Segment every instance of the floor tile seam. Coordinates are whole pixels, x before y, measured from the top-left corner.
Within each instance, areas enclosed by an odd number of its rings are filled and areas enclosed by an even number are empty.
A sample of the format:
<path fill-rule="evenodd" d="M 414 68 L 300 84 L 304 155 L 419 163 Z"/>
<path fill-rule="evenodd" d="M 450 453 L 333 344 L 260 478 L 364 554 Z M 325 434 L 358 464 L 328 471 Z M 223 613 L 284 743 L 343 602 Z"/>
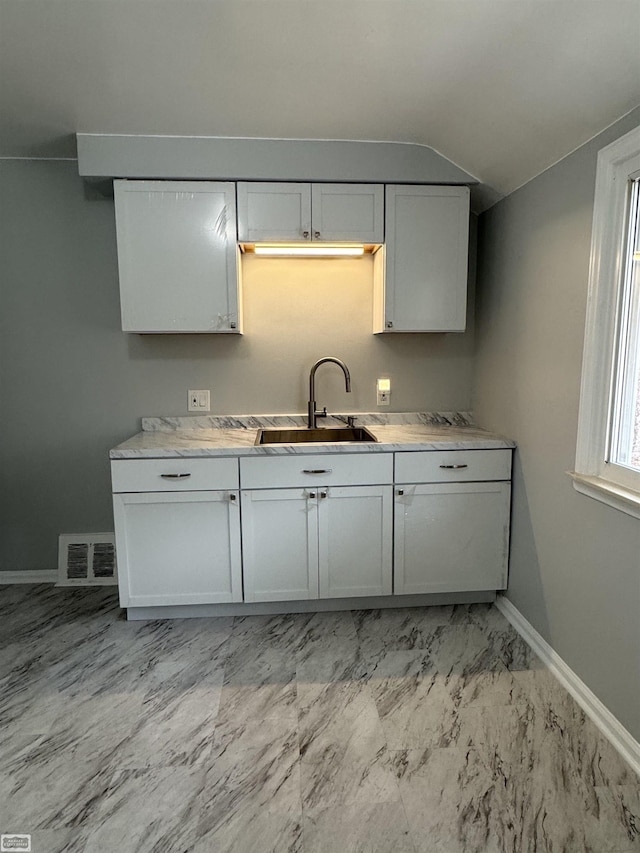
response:
<path fill-rule="evenodd" d="M 389 752 L 395 754 L 396 757 L 413 753 L 419 755 L 423 755 L 428 752 L 428 758 L 440 753 L 457 753 L 462 756 L 464 755 L 473 757 L 475 761 L 480 760 L 480 752 L 477 747 L 472 745 L 460 746 L 456 745 L 446 746 L 441 746 L 432 744 L 417 747 L 399 748 L 390 748 Z M 418 766 L 418 771 L 413 771 L 410 778 L 416 777 L 425 781 L 429 781 L 430 777 L 422 774 L 424 764 Z M 409 785 L 411 780 L 407 781 L 404 778 L 398 777 L 398 786 Z"/>
<path fill-rule="evenodd" d="M 250 759 L 254 756 L 258 756 L 275 747 L 279 744 L 283 752 L 291 755 L 291 760 L 295 763 L 299 763 L 301 759 L 299 732 L 296 730 L 285 735 L 271 739 L 257 745 L 237 746 L 237 739 L 227 738 L 215 739 L 212 744 L 211 752 L 214 753 L 218 750 L 237 756 L 239 761 L 245 759 Z"/>
<path fill-rule="evenodd" d="M 344 736 L 338 731 L 337 736 L 332 736 L 323 729 L 318 738 L 312 737 L 307 743 L 303 744 L 305 729 L 300 727 L 298 732 L 301 765 L 313 767 L 329 748 L 334 748 L 338 754 L 345 756 L 350 748 L 354 752 L 354 758 L 361 758 L 366 761 L 367 752 L 369 756 L 369 763 L 378 763 L 381 756 L 384 764 L 390 764 L 393 752 L 398 751 L 389 745 L 389 739 L 383 723 L 378 717 L 371 727 L 371 731 L 365 735 L 355 731 Z"/>
<path fill-rule="evenodd" d="M 239 713 L 232 713 L 229 717 L 229 710 L 227 706 L 222 704 L 222 696 L 221 703 L 218 709 L 214 722 L 215 728 L 232 728 L 239 725 L 250 726 L 259 724 L 264 720 L 271 722 L 272 721 L 295 722 L 296 728 L 299 724 L 299 718 L 296 708 L 287 707 L 279 709 L 273 713 L 260 714 L 259 719 L 252 715 L 245 715 L 242 720 Z"/>
<path fill-rule="evenodd" d="M 343 651 L 346 653 L 358 651 L 360 647 L 359 641 L 353 637 L 331 635 L 330 637 L 320 637 L 296 646 L 292 651 L 298 656 L 313 654 L 327 654 L 330 652 L 339 652 Z"/>
<path fill-rule="evenodd" d="M 67 810 L 66 809 L 67 800 L 59 809 L 57 804 L 55 806 L 58 810 L 55 815 L 51 816 L 43 817 L 36 821 L 34 825 L 35 829 L 43 831 L 49 830 L 54 831 L 65 830 L 69 830 L 78 828 L 75 822 L 77 818 L 74 816 L 71 823 L 67 820 L 67 822 L 61 821 L 59 824 L 55 822 L 58 814 Z M 103 792 L 99 795 L 101 800 L 93 817 L 97 822 L 100 813 L 116 776 L 119 771 L 114 771 L 110 776 Z M 97 777 L 95 775 L 91 777 L 92 780 Z"/>
<path fill-rule="evenodd" d="M 232 807 L 226 811 L 222 820 L 210 831 L 206 835 L 214 834 L 230 825 L 245 813 L 256 810 L 255 794 L 248 793 L 242 794 L 238 797 L 233 797 L 234 792 L 226 791 L 227 796 L 233 796 Z M 303 817 L 302 794 L 300 789 L 298 800 L 299 808 L 292 807 L 274 809 L 270 807 L 260 810 L 259 815 L 271 819 L 281 821 L 285 823 L 296 822 L 302 825 Z M 201 805 L 198 810 L 198 815 L 196 819 L 196 831 L 203 823 L 207 825 L 211 821 L 206 818 L 211 815 L 211 805 Z M 204 790 L 197 796 L 200 797 L 204 794 Z"/>
<path fill-rule="evenodd" d="M 299 725 L 306 720 L 313 711 L 321 705 L 326 706 L 330 702 L 322 700 L 329 698 L 324 690 L 312 701 L 308 705 L 296 690 L 296 704 L 298 712 L 298 721 Z M 374 712 L 378 723 L 381 724 L 381 719 L 374 694 L 368 684 L 363 684 L 358 687 L 356 698 L 364 705 L 363 710 L 359 711 L 355 714 L 355 719 L 351 722 L 356 722 L 358 718 L 368 706 L 369 712 Z M 330 712 L 335 716 L 344 714 L 346 706 L 353 700 L 346 696 L 346 702 L 336 703 L 336 707 L 325 709 L 326 713 Z M 323 686 L 331 686 L 333 682 L 329 682 Z M 323 723 L 326 724 L 326 714 L 323 717 Z M 336 725 L 340 720 L 333 720 Z"/>
<path fill-rule="evenodd" d="M 494 781 L 505 780 L 507 787 L 511 787 L 519 782 L 518 770 L 522 771 L 523 765 L 522 754 L 505 758 L 503 753 L 495 750 L 493 743 L 476 740 L 469 743 L 460 744 L 456 743 L 449 746 L 441 746 L 433 741 L 419 745 L 413 744 L 403 747 L 392 744 L 389 748 L 396 752 L 418 752 L 442 750 L 454 750 L 472 752 L 481 766 L 489 773 Z M 587 796 L 590 789 L 600 788 L 607 790 L 617 787 L 627 787 L 613 785 L 593 786 L 579 771 L 576 765 L 574 757 L 567 751 L 565 755 L 565 761 L 569 763 L 570 767 L 567 774 L 583 796 Z M 504 774 L 496 775 L 496 763 L 490 759 L 495 755 L 506 770 Z M 533 765 L 539 758 L 539 751 L 532 743 L 532 756 L 535 751 Z M 639 791 L 640 786 L 631 786 Z"/>
<path fill-rule="evenodd" d="M 222 683 L 214 683 L 204 686 L 193 685 L 183 686 L 174 685 L 157 688 L 150 688 L 142 696 L 143 709 L 150 714 L 155 713 L 161 713 L 173 705 L 177 706 L 199 698 L 210 697 L 222 691 L 223 687 Z M 207 706 L 215 709 L 216 714 L 219 703 L 219 698 Z M 179 707 L 175 708 L 174 714 L 179 714 Z"/>
<path fill-rule="evenodd" d="M 578 787 L 586 794 L 591 791 L 606 790 L 612 791 L 618 788 L 630 788 L 635 790 L 640 794 L 640 782 L 625 783 L 619 784 L 615 782 L 610 782 L 606 784 L 595 784 L 590 778 L 590 774 L 589 769 L 591 765 L 590 761 L 585 762 L 581 762 L 578 757 L 572 749 L 567 749 L 567 759 L 573 775 L 577 781 Z M 639 821 L 639 829 L 640 827 L 640 815 L 638 815 Z M 627 768 L 629 772 L 633 773 L 633 771 Z"/>
<path fill-rule="evenodd" d="M 334 754 L 339 758 L 350 757 L 350 764 L 354 765 L 357 761 L 361 766 L 367 764 L 371 766 L 375 764 L 382 766 L 388 761 L 386 753 L 388 749 L 387 743 L 380 741 L 378 745 L 374 743 L 374 748 L 367 750 L 362 748 L 365 744 L 359 744 L 351 740 L 347 743 L 333 740 L 327 743 L 318 746 L 311 744 L 302 750 L 304 745 L 300 744 L 300 765 L 310 769 L 318 766 L 320 762 L 327 764 L 325 756 L 328 752 Z"/>
<path fill-rule="evenodd" d="M 636 783 L 613 783 L 606 785 L 593 785 L 593 790 L 597 792 L 614 790 L 623 793 L 629 791 L 640 796 L 640 782 Z"/>
<path fill-rule="evenodd" d="M 336 809 L 346 809 L 356 807 L 363 802 L 357 799 L 343 800 L 337 803 L 331 803 L 328 805 L 317 805 L 310 807 L 306 804 L 304 796 L 302 798 L 302 821 L 311 820 L 327 811 L 332 811 Z M 367 799 L 366 805 L 401 805 L 404 813 L 404 806 L 401 800 L 400 791 L 394 799 L 384 798 Z"/>
<path fill-rule="evenodd" d="M 562 778 L 567 778 L 571 780 L 570 787 L 558 788 L 554 791 L 556 796 L 566 796 L 579 812 L 582 820 L 580 828 L 584 829 L 584 821 L 589 813 L 586 805 L 591 798 L 592 793 L 595 794 L 597 789 L 578 774 L 573 766 L 566 773 L 562 773 Z M 521 796 L 533 796 L 543 800 L 547 797 L 549 790 L 549 779 L 541 784 L 535 777 L 531 779 L 526 772 L 519 777 L 513 773 L 512 765 L 507 767 L 507 774 L 503 777 L 506 781 L 505 788 L 509 795 L 509 802 L 513 804 Z M 598 786 L 604 791 L 611 790 L 613 786 Z M 483 761 L 487 769 L 491 772 L 491 767 Z M 567 756 L 571 765 L 571 757 Z M 555 779 L 551 784 L 555 786 Z"/>
<path fill-rule="evenodd" d="M 419 841 L 421 836 L 419 825 L 414 825 L 414 823 L 410 818 L 403 790 L 402 780 L 398 778 L 396 774 L 396 785 L 398 792 L 398 801 L 400 804 L 405 818 L 411 844 L 415 853 L 419 853 L 424 849 L 418 844 L 417 837 Z M 393 750 L 396 752 L 403 752 L 403 750 Z"/>
<path fill-rule="evenodd" d="M 327 654 L 343 651 L 347 654 L 358 650 L 358 644 L 349 638 L 333 638 L 329 641 L 321 638 L 305 645 L 295 644 L 280 645 L 276 644 L 262 644 L 256 649 L 256 645 L 249 643 L 239 643 L 230 642 L 227 658 L 244 653 L 248 655 L 267 656 L 284 656 L 295 657 L 297 663 L 304 658 L 314 654 Z"/>
<path fill-rule="evenodd" d="M 115 769 L 110 778 L 99 807 L 94 819 L 96 824 L 100 824 L 105 810 L 108 804 L 108 799 L 111 793 L 118 790 L 116 780 L 120 777 L 127 774 L 138 774 L 151 775 L 153 771 L 162 770 L 172 770 L 177 769 L 173 766 L 165 767 L 145 766 L 141 768 L 122 768 Z M 204 782 L 207 771 L 204 767 L 193 768 L 195 777 L 200 776 L 200 784 L 192 800 L 196 799 L 201 796 L 204 789 Z M 192 769 L 185 766 L 183 769 Z"/>
<path fill-rule="evenodd" d="M 175 644 L 168 643 L 161 647 L 154 646 L 149 650 L 162 660 L 159 662 L 180 663 L 185 661 L 195 663 L 214 660 L 218 657 L 222 658 L 228 656 L 228 649 L 230 644 L 228 638 L 221 641 L 207 643 L 204 637 L 196 641 L 191 641 L 180 644 Z M 145 654 L 148 650 L 141 646 L 137 651 L 141 654 Z M 123 641 L 122 645 L 129 651 L 131 644 Z"/>
<path fill-rule="evenodd" d="M 310 807 L 305 803 L 304 792 L 302 795 L 302 821 L 304 826 L 305 820 L 313 820 L 314 815 L 327 811 L 338 808 L 356 807 L 361 804 L 381 806 L 401 804 L 401 797 L 398 789 L 397 797 L 392 798 L 386 797 L 382 798 L 369 796 L 363 804 L 363 799 L 359 799 L 357 793 L 351 796 L 347 795 L 338 801 Z"/>
<path fill-rule="evenodd" d="M 400 800 L 399 800 L 406 823 L 407 828 L 408 832 L 408 839 L 413 849 L 414 853 L 418 853 L 418 848 L 415 842 L 413 830 L 412 823 L 409 819 L 409 816 L 399 783 L 398 788 L 400 796 Z"/>

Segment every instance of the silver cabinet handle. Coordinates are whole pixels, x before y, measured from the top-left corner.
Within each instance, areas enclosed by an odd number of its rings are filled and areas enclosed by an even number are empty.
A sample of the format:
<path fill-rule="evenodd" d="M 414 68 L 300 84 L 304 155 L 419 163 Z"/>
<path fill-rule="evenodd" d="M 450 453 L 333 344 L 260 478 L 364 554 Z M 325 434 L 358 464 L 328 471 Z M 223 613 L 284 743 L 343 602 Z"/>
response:
<path fill-rule="evenodd" d="M 402 489 L 398 489 L 397 494 L 399 496 L 403 496 L 404 494 L 404 490 Z"/>
<path fill-rule="evenodd" d="M 235 502 L 237 497 L 235 494 L 231 493 L 229 495 L 229 499 L 231 502 Z"/>
<path fill-rule="evenodd" d="M 468 467 L 468 464 L 441 464 L 439 467 L 442 469 L 463 469 Z"/>
<path fill-rule="evenodd" d="M 237 328 L 237 323 L 235 322 L 230 322 L 230 327 L 233 331 L 234 330 Z"/>
<path fill-rule="evenodd" d="M 160 476 L 165 479 L 175 480 L 179 480 L 189 478 L 191 475 L 191 473 L 167 473 L 165 474 L 161 474 Z"/>
<path fill-rule="evenodd" d="M 322 236 L 321 235 L 319 231 L 315 231 L 314 233 L 314 237 L 317 239 L 318 239 Z"/>
<path fill-rule="evenodd" d="M 302 232 L 302 235 L 305 239 L 309 237 L 309 231 L 306 230 Z"/>
<path fill-rule="evenodd" d="M 320 497 L 323 499 L 327 498 L 327 492 L 325 491 L 320 493 Z"/>
<path fill-rule="evenodd" d="M 316 498 L 316 493 L 314 492 L 310 492 L 308 496 L 310 498 Z"/>
<path fill-rule="evenodd" d="M 303 468 L 302 473 L 315 475 L 319 474 L 332 473 L 332 469 L 304 469 Z"/>
<path fill-rule="evenodd" d="M 393 328 L 393 322 L 391 321 L 387 321 L 386 324 L 386 328 L 390 329 Z"/>

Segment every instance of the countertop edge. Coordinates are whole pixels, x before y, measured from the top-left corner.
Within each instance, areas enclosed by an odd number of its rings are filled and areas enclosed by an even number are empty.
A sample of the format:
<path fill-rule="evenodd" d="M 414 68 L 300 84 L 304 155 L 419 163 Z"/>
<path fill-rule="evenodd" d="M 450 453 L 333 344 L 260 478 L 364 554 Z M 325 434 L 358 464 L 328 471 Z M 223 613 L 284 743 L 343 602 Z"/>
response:
<path fill-rule="evenodd" d="M 293 445 L 288 444 L 264 446 L 250 445 L 229 446 L 225 447 L 122 449 L 115 448 L 109 453 L 110 460 L 169 458 L 189 458 L 306 455 L 312 455 L 338 453 L 345 454 L 455 450 L 513 449 L 516 445 L 512 440 L 496 437 L 479 438 L 474 437 L 467 439 L 441 439 L 424 442 L 417 441 L 398 443 L 385 442 L 348 444 L 344 443 L 313 443 Z"/>

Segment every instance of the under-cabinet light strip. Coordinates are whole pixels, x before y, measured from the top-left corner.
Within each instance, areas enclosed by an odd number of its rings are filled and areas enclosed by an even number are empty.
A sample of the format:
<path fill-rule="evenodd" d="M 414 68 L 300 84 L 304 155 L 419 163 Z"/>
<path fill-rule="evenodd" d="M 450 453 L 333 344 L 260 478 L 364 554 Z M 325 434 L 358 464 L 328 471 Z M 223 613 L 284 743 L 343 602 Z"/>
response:
<path fill-rule="evenodd" d="M 332 257 L 341 256 L 348 256 L 355 257 L 364 255 L 364 246 L 294 246 L 256 245 L 254 250 L 256 255 L 271 256 L 328 256 Z"/>

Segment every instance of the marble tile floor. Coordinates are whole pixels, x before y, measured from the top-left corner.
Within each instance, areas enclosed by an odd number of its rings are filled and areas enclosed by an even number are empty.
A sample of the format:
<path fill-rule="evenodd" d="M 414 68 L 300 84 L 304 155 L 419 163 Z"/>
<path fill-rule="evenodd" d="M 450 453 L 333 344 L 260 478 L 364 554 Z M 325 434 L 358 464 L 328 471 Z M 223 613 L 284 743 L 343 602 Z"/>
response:
<path fill-rule="evenodd" d="M 0 586 L 0 833 L 31 833 L 33 853 L 444 853 L 622 853 L 640 850 L 640 782 L 494 607 L 486 605 L 126 623 L 113 589 L 60 589 L 44 586 Z"/>

